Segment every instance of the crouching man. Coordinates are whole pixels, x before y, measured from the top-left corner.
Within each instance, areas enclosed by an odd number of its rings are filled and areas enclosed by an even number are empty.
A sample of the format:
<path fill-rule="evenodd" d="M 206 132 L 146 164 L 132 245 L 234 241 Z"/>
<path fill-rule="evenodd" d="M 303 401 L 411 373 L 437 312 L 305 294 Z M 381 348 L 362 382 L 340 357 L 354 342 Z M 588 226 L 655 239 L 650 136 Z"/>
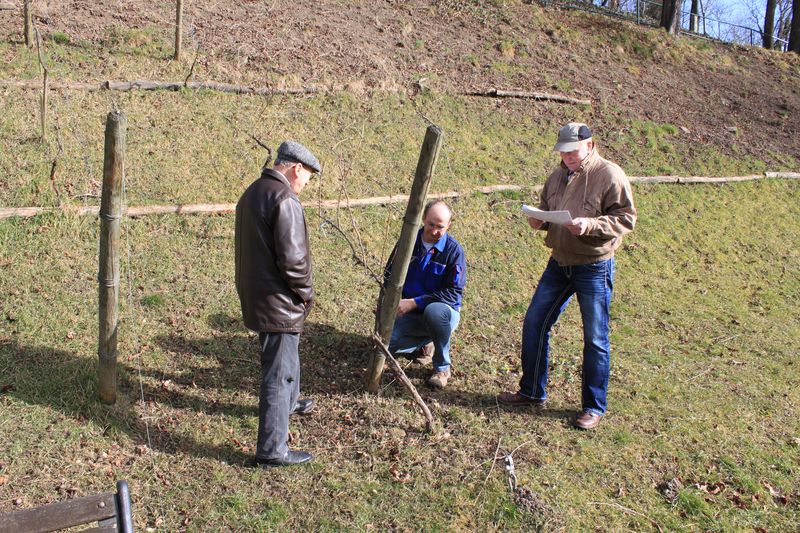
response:
<path fill-rule="evenodd" d="M 444 388 L 451 376 L 450 346 L 452 333 L 459 324 L 463 292 L 466 281 L 466 264 L 463 247 L 448 233 L 454 213 L 444 201 L 436 200 L 427 204 L 423 212 L 423 226 L 418 233 L 397 310 L 397 316 L 388 348 L 390 352 L 402 354 L 423 353 L 416 361 L 425 364 L 432 359 L 433 371 L 426 383 L 433 388 Z M 388 282 L 392 270 L 395 255 L 393 251 L 385 268 L 384 283 Z"/>

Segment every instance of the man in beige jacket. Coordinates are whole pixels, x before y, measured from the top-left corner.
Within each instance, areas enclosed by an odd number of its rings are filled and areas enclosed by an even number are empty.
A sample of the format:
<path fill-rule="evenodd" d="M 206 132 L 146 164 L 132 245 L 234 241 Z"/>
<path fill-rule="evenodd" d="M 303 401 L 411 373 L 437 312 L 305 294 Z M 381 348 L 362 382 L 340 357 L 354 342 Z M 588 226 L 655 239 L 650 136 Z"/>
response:
<path fill-rule="evenodd" d="M 560 129 L 554 150 L 560 153 L 562 163 L 548 177 L 542 191 L 540 208 L 545 211 L 566 210 L 571 214 L 572 220 L 563 226 L 529 217 L 528 223 L 535 230 L 547 230 L 546 245 L 552 249 L 552 255 L 538 285 L 524 319 L 522 341 L 522 375 L 518 392 L 504 392 L 497 397 L 501 403 L 514 406 L 527 405 L 544 406 L 546 395 L 550 331 L 573 294 L 577 294 L 583 322 L 584 334 L 582 385 L 582 409 L 575 421 L 576 428 L 591 429 L 597 427 L 607 408 L 606 397 L 610 364 L 610 347 L 608 331 L 609 314 L 614 280 L 614 252 L 621 245 L 623 235 L 633 230 L 637 218 L 629 182 L 623 170 L 617 165 L 600 157 L 594 144 L 589 126 L 579 123 L 569 123 Z"/>

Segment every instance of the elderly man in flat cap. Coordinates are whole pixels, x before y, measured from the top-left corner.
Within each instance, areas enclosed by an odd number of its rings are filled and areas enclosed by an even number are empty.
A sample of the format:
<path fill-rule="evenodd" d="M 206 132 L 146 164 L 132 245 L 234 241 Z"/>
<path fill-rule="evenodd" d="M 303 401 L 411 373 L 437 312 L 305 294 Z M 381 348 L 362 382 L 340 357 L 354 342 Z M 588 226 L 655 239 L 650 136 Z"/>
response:
<path fill-rule="evenodd" d="M 235 245 L 235 278 L 245 326 L 258 333 L 261 356 L 261 374 L 258 433 L 255 459 L 256 465 L 267 467 L 294 465 L 311 461 L 310 453 L 288 449 L 288 430 L 290 414 L 307 414 L 314 406 L 314 400 L 299 398 L 300 369 L 299 342 L 305 319 L 311 307 L 314 296 L 312 284 L 312 265 L 305 216 L 298 196 L 314 173 L 320 173 L 319 160 L 307 149 L 297 142 L 287 141 L 279 146 L 273 168 L 265 168 L 260 177 L 247 188 L 236 206 Z"/>
<path fill-rule="evenodd" d="M 560 152 L 561 164 L 548 176 L 541 194 L 541 210 L 568 210 L 572 218 L 570 222 L 562 225 L 528 217 L 528 223 L 535 230 L 547 230 L 546 245 L 552 249 L 552 254 L 534 294 L 523 323 L 522 344 L 522 374 L 518 392 L 504 392 L 497 397 L 501 403 L 513 406 L 532 405 L 542 408 L 546 399 L 550 331 L 573 294 L 577 294 L 584 330 L 582 385 L 582 408 L 575 421 L 576 428 L 588 430 L 597 427 L 607 408 L 607 391 L 610 363 L 610 349 L 608 325 L 615 269 L 614 254 L 625 234 L 633 230 L 637 215 L 629 182 L 622 168 L 598 155 L 589 126 L 581 123 L 569 123 L 560 129 L 554 151 Z"/>

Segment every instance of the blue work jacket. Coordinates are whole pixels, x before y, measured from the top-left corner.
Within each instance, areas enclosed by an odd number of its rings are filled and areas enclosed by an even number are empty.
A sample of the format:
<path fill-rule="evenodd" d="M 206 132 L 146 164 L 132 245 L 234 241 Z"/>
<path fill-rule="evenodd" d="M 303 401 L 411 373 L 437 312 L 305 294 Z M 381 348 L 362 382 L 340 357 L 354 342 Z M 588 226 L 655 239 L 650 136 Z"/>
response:
<path fill-rule="evenodd" d="M 428 305 L 435 302 L 442 302 L 459 311 L 462 305 L 462 296 L 466 281 L 466 264 L 464 251 L 459 242 L 447 233 L 441 237 L 427 253 L 422 243 L 422 229 L 419 229 L 403 287 L 402 298 L 414 298 L 420 312 Z M 384 284 L 389 280 L 396 251 L 396 246 L 389 259 L 384 274 Z"/>

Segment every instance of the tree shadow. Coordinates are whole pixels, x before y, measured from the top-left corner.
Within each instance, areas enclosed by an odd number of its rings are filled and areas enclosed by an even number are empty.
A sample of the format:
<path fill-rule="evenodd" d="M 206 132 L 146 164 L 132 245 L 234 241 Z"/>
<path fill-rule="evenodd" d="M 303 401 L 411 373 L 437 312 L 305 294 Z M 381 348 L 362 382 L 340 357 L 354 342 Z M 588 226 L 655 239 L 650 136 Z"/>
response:
<path fill-rule="evenodd" d="M 154 449 L 167 453 L 178 453 L 224 460 L 231 464 L 246 464 L 253 456 L 232 442 L 217 445 L 179 433 L 167 425 L 162 426 L 157 421 L 144 425 L 142 410 L 157 410 L 161 406 L 185 411 L 189 413 L 222 414 L 241 418 L 256 417 L 260 367 L 257 338 L 247 334 L 238 318 L 217 314 L 208 318 L 213 333 L 210 337 L 193 338 L 177 333 L 156 337 L 155 344 L 174 361 L 168 368 L 145 364 L 120 356 L 117 375 L 118 402 L 112 407 L 101 403 L 97 394 L 97 360 L 47 346 L 23 345 L 16 340 L 0 341 L 0 395 L 8 395 L 26 403 L 49 406 L 78 421 L 90 420 L 102 427 L 108 427 L 126 434 L 137 444 L 147 444 L 147 434 Z M 361 387 L 363 367 L 371 345 L 369 337 L 340 331 L 323 324 L 309 323 L 301 337 L 301 389 L 304 395 L 348 393 Z M 235 399 L 221 402 L 219 398 Z"/>
<path fill-rule="evenodd" d="M 0 395 L 10 395 L 26 403 L 47 405 L 78 421 L 90 420 L 102 427 L 109 427 L 126 434 L 135 444 L 146 444 L 148 432 L 153 448 L 164 453 L 185 454 L 222 460 L 232 464 L 247 464 L 253 455 L 234 442 L 214 443 L 180 433 L 172 426 L 155 421 L 145 425 L 143 415 L 161 409 L 183 411 L 187 414 L 220 414 L 243 419 L 257 416 L 257 402 L 260 368 L 257 337 L 247 333 L 238 318 L 218 313 L 207 318 L 212 334 L 206 337 L 188 337 L 178 331 L 157 337 L 154 342 L 173 362 L 165 367 L 121 357 L 118 366 L 118 403 L 113 406 L 102 405 L 97 395 L 97 359 L 81 357 L 67 351 L 43 346 L 24 346 L 14 340 L 0 341 Z M 301 336 L 301 391 L 304 396 L 347 395 L 363 388 L 364 368 L 373 349 L 371 337 L 341 331 L 328 325 L 310 322 Z M 433 390 L 424 385 L 431 368 L 402 364 L 426 403 L 436 401 L 441 406 L 460 406 L 476 412 L 497 409 L 495 394 L 449 387 L 443 390 Z M 559 409 L 510 408 L 501 406 L 502 410 L 515 416 L 545 416 L 558 419 L 570 419 L 575 411 Z M 383 381 L 385 394 L 407 394 L 389 371 Z"/>

